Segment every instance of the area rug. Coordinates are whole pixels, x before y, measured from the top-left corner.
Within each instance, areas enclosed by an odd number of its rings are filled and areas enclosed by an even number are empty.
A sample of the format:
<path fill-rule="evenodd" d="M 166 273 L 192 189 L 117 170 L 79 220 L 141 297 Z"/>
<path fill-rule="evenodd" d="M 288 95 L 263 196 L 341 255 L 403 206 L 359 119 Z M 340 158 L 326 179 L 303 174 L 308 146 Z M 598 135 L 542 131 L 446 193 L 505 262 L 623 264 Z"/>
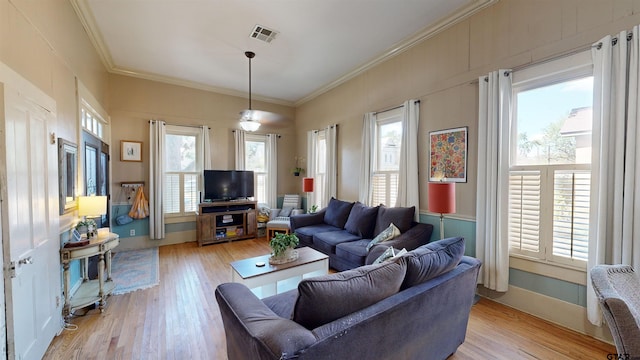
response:
<path fill-rule="evenodd" d="M 115 290 L 111 293 L 114 295 L 124 294 L 138 290 L 150 288 L 159 284 L 159 260 L 158 247 L 153 248 L 116 252 L 112 260 L 112 278 L 116 285 Z"/>

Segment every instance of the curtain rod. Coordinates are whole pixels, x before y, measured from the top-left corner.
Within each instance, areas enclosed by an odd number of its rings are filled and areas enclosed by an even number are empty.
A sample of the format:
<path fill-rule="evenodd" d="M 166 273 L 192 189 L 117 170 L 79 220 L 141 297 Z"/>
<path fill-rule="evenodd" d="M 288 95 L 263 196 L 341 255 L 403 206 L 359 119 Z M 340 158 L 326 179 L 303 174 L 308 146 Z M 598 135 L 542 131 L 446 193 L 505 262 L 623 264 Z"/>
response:
<path fill-rule="evenodd" d="M 279 134 L 255 134 L 257 135 L 261 135 L 266 136 L 275 135 L 279 138 L 280 138 L 283 136 Z M 230 130 L 234 133 L 239 130 L 234 129 Z"/>
<path fill-rule="evenodd" d="M 387 108 L 373 112 L 374 115 L 378 115 L 377 114 L 393 110 L 400 108 L 401 108 L 405 105 L 401 104 L 403 105 L 392 106 L 394 107 Z M 420 103 L 420 100 L 415 100 L 414 103 Z"/>
<path fill-rule="evenodd" d="M 334 124 L 327 127 L 331 128 L 336 127 L 337 129 L 338 125 L 339 124 Z M 319 133 L 318 132 L 326 129 L 318 129 L 314 130 L 311 131 L 314 131 L 315 133 Z"/>
<path fill-rule="evenodd" d="M 167 124 L 167 123 L 163 121 L 161 122 L 165 125 L 175 126 L 188 127 L 202 128 L 203 125 L 193 125 L 175 124 Z M 152 120 L 149 120 L 148 123 L 151 123 Z M 212 128 L 210 127 L 206 127 L 210 130 Z M 162 121 L 160 120 L 153 120 L 156 121 Z"/>

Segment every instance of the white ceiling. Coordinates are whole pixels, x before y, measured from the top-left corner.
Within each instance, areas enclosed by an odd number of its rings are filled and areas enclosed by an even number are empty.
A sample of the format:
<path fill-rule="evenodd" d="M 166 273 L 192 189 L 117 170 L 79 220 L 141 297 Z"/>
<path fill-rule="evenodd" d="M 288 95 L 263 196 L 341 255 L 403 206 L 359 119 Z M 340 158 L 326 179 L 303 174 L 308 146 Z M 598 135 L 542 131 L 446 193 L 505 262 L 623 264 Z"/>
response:
<path fill-rule="evenodd" d="M 249 49 L 257 55 L 252 61 L 252 93 L 254 98 L 290 105 L 299 104 L 333 87 L 375 64 L 498 0 L 153 0 L 71 0 L 76 10 L 109 71 L 241 96 L 248 96 L 248 60 L 243 53 Z M 250 33 L 257 24 L 278 31 L 277 38 L 269 44 L 250 38 Z"/>

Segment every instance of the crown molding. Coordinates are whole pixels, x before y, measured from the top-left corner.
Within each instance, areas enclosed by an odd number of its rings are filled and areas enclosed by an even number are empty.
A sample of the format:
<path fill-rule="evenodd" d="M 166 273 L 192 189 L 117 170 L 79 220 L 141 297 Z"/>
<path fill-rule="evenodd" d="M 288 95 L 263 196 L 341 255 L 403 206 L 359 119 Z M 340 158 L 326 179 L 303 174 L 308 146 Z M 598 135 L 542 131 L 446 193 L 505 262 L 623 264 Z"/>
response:
<path fill-rule="evenodd" d="M 476 1 L 459 9 L 455 13 L 424 29 L 420 32 L 399 43 L 388 49 L 379 56 L 368 62 L 363 64 L 333 81 L 319 88 L 313 92 L 295 102 L 294 105 L 297 107 L 354 78 L 364 72 L 406 51 L 424 41 L 432 37 L 476 13 L 498 2 L 500 0 L 476 0 Z"/>

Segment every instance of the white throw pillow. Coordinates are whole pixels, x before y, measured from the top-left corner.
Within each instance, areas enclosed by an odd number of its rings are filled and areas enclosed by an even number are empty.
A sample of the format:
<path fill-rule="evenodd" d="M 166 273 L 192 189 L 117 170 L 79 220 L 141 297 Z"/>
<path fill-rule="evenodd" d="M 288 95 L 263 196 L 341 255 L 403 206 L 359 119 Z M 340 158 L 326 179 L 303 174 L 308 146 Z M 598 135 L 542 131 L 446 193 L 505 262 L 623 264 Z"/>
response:
<path fill-rule="evenodd" d="M 384 230 L 379 234 L 368 244 L 366 248 L 367 252 L 375 245 L 395 238 L 397 237 L 401 234 L 399 229 L 392 223 L 391 223 L 388 228 Z"/>

